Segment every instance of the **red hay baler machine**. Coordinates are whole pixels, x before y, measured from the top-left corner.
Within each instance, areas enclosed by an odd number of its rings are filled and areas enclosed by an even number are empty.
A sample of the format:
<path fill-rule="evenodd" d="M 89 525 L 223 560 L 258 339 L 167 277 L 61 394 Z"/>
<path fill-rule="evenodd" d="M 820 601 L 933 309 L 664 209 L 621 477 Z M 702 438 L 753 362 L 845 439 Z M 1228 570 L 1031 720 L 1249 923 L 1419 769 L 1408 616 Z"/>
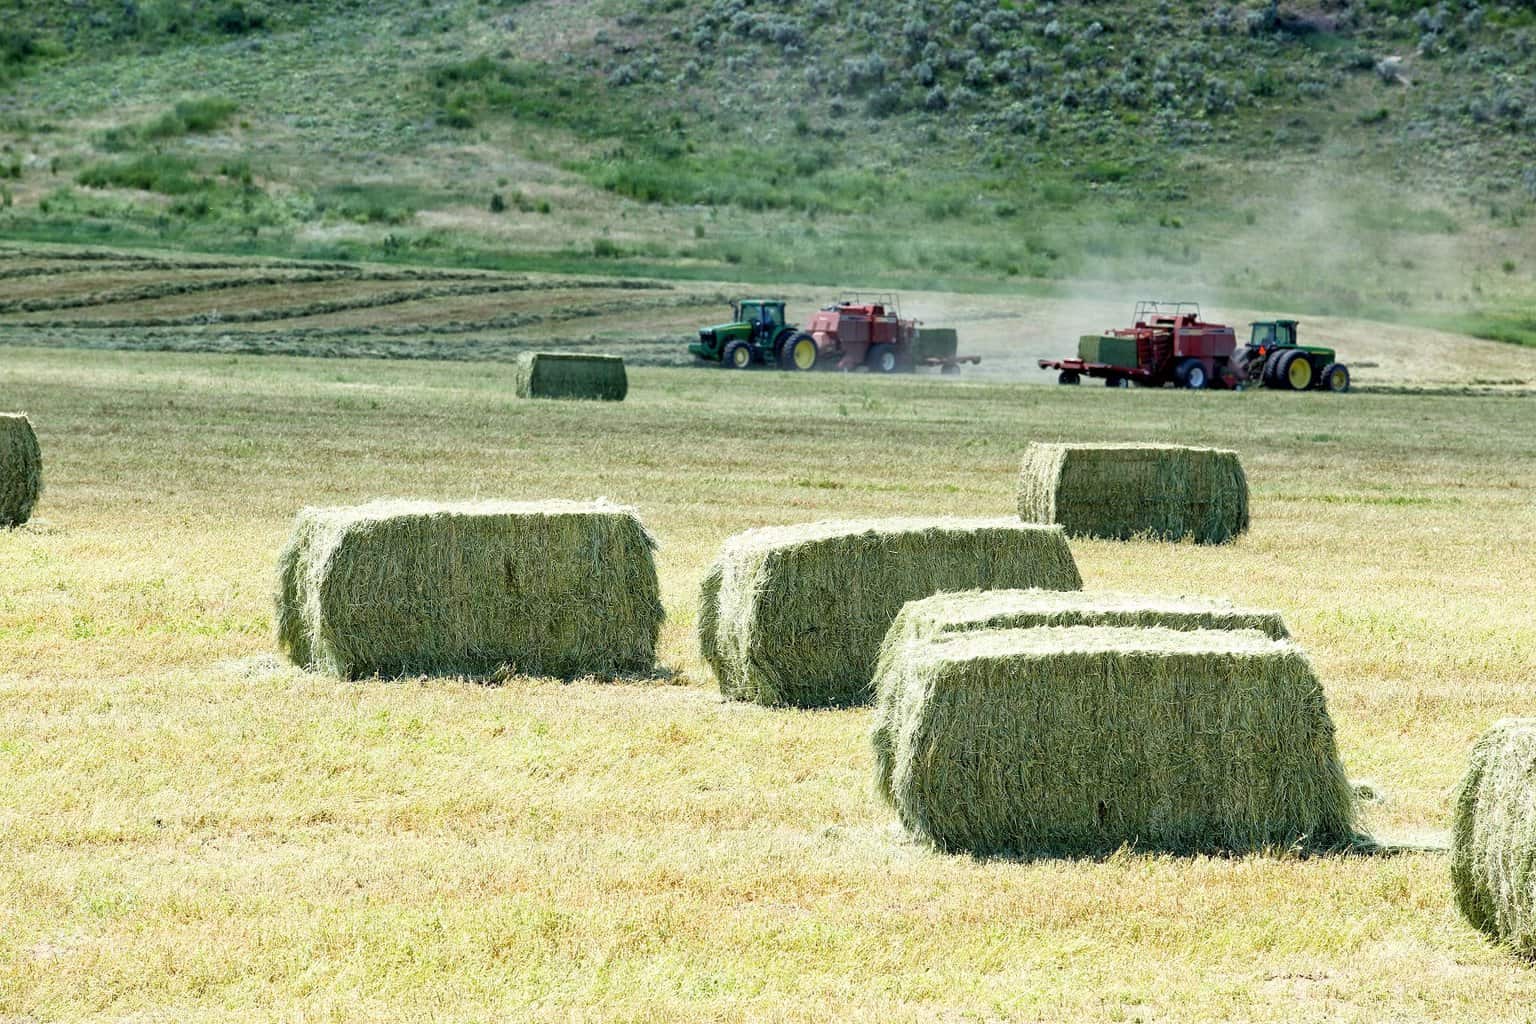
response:
<path fill-rule="evenodd" d="M 1133 383 L 1155 387 L 1170 383 L 1191 389 L 1239 387 L 1247 377 L 1233 362 L 1237 339 L 1231 326 L 1204 322 L 1197 303 L 1145 300 L 1136 305 L 1133 327 L 1080 337 L 1078 358 L 1037 361 L 1041 369 L 1057 369 L 1060 384 L 1077 384 L 1083 376 L 1103 379 L 1108 387 L 1125 387 Z"/>
<path fill-rule="evenodd" d="M 833 365 L 840 370 L 849 371 L 863 366 L 876 373 L 910 372 L 920 366 L 939 367 L 943 373 L 956 373 L 962 363 L 980 363 L 980 356 L 957 356 L 957 333 L 952 329 L 922 328 L 916 320 L 901 318 L 894 294 L 868 295 L 852 294 L 814 313 L 801 332 L 815 341 L 817 365 Z"/>

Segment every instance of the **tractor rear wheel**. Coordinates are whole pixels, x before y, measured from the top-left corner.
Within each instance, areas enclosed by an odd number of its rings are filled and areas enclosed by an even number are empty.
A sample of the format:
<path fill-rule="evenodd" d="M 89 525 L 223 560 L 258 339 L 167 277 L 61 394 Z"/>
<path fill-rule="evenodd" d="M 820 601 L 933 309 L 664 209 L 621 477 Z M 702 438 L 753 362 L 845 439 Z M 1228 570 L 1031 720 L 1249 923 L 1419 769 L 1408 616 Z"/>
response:
<path fill-rule="evenodd" d="M 1312 385 L 1314 378 L 1313 368 L 1305 352 L 1299 351 L 1286 352 L 1278 368 L 1278 378 L 1283 386 L 1296 391 L 1305 391 Z"/>
<path fill-rule="evenodd" d="M 1195 390 L 1205 389 L 1207 383 L 1207 375 L 1204 365 L 1196 358 L 1187 358 L 1178 365 L 1175 374 L 1176 381 L 1180 387 Z"/>
<path fill-rule="evenodd" d="M 778 365 L 781 370 L 802 372 L 815 369 L 819 353 L 814 338 L 808 333 L 800 332 L 793 335 L 782 344 L 778 353 Z"/>
<path fill-rule="evenodd" d="M 744 370 L 749 368 L 753 360 L 752 349 L 750 343 L 744 340 L 735 340 L 728 343 L 724 349 L 722 355 L 721 364 L 722 368 Z"/>
<path fill-rule="evenodd" d="M 867 364 L 873 373 L 889 374 L 897 372 L 899 365 L 899 361 L 896 346 L 886 343 L 881 343 L 871 347 L 867 357 Z"/>
<path fill-rule="evenodd" d="M 1061 370 L 1058 376 L 1058 384 L 1063 385 L 1076 385 L 1080 384 L 1080 376 L 1076 371 L 1070 370 Z"/>
<path fill-rule="evenodd" d="M 1321 385 L 1329 391 L 1339 393 L 1348 391 L 1350 384 L 1350 375 L 1347 366 L 1337 363 L 1331 363 L 1324 367 L 1321 376 Z"/>

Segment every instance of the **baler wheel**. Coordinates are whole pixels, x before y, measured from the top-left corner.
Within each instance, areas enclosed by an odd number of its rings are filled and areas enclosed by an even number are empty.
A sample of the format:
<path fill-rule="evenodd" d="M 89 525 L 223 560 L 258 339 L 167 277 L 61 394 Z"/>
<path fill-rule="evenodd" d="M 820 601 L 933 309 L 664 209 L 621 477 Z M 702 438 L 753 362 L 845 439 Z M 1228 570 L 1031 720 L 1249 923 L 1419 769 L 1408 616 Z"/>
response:
<path fill-rule="evenodd" d="M 1129 388 L 1131 384 L 1129 379 L 1124 377 L 1109 377 L 1105 379 L 1105 386 L 1111 388 Z"/>
<path fill-rule="evenodd" d="M 1187 358 L 1179 364 L 1176 370 L 1176 380 L 1181 387 L 1194 390 L 1204 389 L 1208 381 L 1204 365 L 1196 358 Z"/>
<path fill-rule="evenodd" d="M 1063 385 L 1076 385 L 1080 384 L 1080 376 L 1076 371 L 1070 370 L 1062 370 L 1058 375 L 1058 384 Z"/>
<path fill-rule="evenodd" d="M 867 358 L 867 364 L 873 372 L 884 374 L 895 373 L 899 367 L 899 360 L 895 346 L 887 343 L 872 345 Z"/>

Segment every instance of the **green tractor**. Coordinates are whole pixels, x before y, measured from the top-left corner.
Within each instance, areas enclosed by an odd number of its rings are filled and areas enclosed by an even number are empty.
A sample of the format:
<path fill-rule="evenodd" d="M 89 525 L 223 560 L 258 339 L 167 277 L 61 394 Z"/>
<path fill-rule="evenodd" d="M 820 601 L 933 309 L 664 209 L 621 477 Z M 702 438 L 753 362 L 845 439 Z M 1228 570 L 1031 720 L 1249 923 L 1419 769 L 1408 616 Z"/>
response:
<path fill-rule="evenodd" d="M 811 369 L 816 365 L 817 351 L 815 340 L 786 321 L 784 300 L 744 299 L 733 303 L 731 322 L 701 329 L 698 341 L 689 344 L 688 350 L 702 361 L 719 363 L 722 368 L 744 370 L 756 365 L 776 365 L 783 369 Z"/>
<path fill-rule="evenodd" d="M 1300 345 L 1297 340 L 1297 320 L 1275 320 L 1251 323 L 1251 340 L 1235 354 L 1234 361 L 1243 368 L 1239 378 L 1271 389 L 1347 391 L 1351 384 L 1348 367 L 1337 361 L 1336 351 L 1332 348 Z"/>

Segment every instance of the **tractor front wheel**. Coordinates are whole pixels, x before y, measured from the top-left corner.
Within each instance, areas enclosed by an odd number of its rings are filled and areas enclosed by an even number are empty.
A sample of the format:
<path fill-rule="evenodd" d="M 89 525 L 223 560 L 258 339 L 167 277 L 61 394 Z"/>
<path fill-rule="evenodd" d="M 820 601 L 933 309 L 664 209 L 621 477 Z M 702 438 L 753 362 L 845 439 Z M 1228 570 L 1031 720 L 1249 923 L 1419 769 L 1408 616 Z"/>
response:
<path fill-rule="evenodd" d="M 1176 380 L 1180 387 L 1195 390 L 1205 389 L 1207 382 L 1207 374 L 1204 366 L 1198 359 L 1188 358 L 1179 364 L 1176 370 Z"/>
<path fill-rule="evenodd" d="M 727 344 L 722 353 L 721 366 L 725 369 L 731 369 L 744 370 L 750 368 L 752 361 L 752 350 L 749 342 L 742 340 L 736 340 Z"/>
<path fill-rule="evenodd" d="M 867 364 L 872 372 L 887 374 L 896 373 L 899 367 L 899 361 L 896 346 L 886 343 L 881 343 L 871 347 L 867 359 Z"/>
<path fill-rule="evenodd" d="M 1070 370 L 1061 370 L 1058 376 L 1058 384 L 1063 385 L 1076 385 L 1080 384 L 1080 376 L 1076 371 Z"/>
<path fill-rule="evenodd" d="M 815 369 L 819 354 L 815 340 L 810 334 L 800 332 L 787 339 L 782 345 L 778 354 L 778 364 L 780 369 L 787 371 L 807 371 Z"/>
<path fill-rule="evenodd" d="M 1293 351 L 1286 353 L 1278 368 L 1278 380 L 1286 387 L 1295 391 L 1304 391 L 1311 387 L 1314 378 L 1312 366 L 1305 352 Z"/>
<path fill-rule="evenodd" d="M 1340 393 L 1348 391 L 1350 386 L 1350 375 L 1347 366 L 1337 363 L 1331 363 L 1324 367 L 1321 377 L 1322 386 L 1331 392 Z"/>

